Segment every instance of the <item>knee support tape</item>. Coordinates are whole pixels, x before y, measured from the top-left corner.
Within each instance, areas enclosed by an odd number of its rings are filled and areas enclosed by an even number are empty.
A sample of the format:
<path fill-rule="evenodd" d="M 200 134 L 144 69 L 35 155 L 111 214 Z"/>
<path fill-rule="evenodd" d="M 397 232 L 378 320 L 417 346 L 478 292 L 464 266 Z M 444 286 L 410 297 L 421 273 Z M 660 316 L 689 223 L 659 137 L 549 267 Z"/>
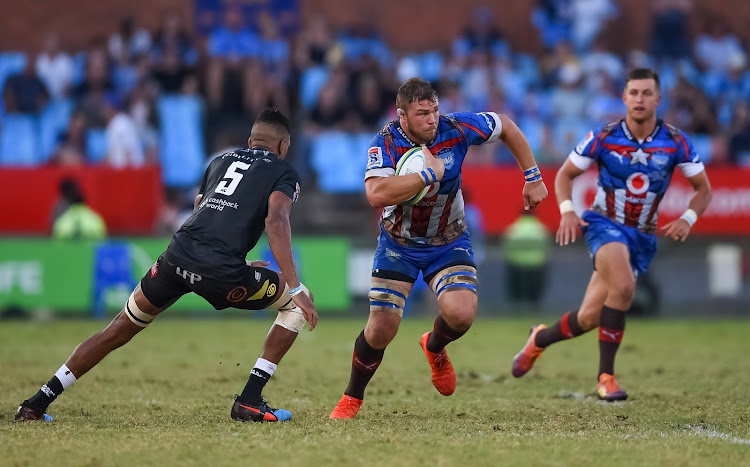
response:
<path fill-rule="evenodd" d="M 301 310 L 294 302 L 289 292 L 290 290 L 288 284 L 284 283 L 284 290 L 277 301 L 268 306 L 269 308 L 280 310 L 274 323 L 293 332 L 298 333 L 302 330 L 306 322 Z M 304 284 L 300 284 L 305 294 L 310 295 L 309 290 Z"/>
<path fill-rule="evenodd" d="M 374 282 L 368 295 L 370 302 L 370 311 L 383 311 L 396 313 L 402 316 L 406 298 L 408 293 L 405 289 L 392 283 Z"/>
<path fill-rule="evenodd" d="M 478 282 L 476 270 L 474 267 L 466 265 L 457 265 L 445 269 L 441 271 L 435 276 L 432 287 L 438 298 L 445 292 L 461 288 L 470 290 L 476 294 L 478 287 Z"/>
<path fill-rule="evenodd" d="M 139 309 L 135 302 L 134 293 L 131 293 L 124 309 L 123 310 L 128 318 L 136 325 L 144 328 L 150 324 L 155 318 L 155 316 L 146 313 Z"/>

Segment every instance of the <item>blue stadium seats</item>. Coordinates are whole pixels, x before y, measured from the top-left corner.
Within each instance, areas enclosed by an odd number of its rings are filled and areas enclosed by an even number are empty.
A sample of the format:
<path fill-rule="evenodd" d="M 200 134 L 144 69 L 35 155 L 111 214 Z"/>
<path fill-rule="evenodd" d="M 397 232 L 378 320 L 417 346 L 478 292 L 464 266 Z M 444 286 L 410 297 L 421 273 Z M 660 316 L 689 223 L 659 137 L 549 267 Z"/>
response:
<path fill-rule="evenodd" d="M 129 244 L 120 242 L 105 242 L 98 245 L 95 250 L 94 263 L 93 294 L 93 305 L 92 310 L 94 318 L 104 318 L 107 305 L 107 294 L 114 288 L 128 294 L 135 286 L 133 275 L 131 253 Z"/>
<path fill-rule="evenodd" d="M 27 114 L 8 114 L 3 117 L 2 128 L 0 134 L 0 165 L 7 166 L 28 166 L 35 165 L 41 162 L 41 158 L 37 141 L 38 129 L 38 124 L 37 120 L 33 115 Z"/>
<path fill-rule="evenodd" d="M 518 120 L 518 125 L 526 137 L 529 142 L 533 152 L 538 153 L 542 148 L 544 141 L 544 135 L 545 125 L 541 118 L 533 116 L 525 116 Z"/>
<path fill-rule="evenodd" d="M 67 128 L 73 108 L 73 103 L 72 99 L 59 99 L 50 102 L 41 113 L 39 123 L 40 129 L 39 140 L 41 159 L 44 161 L 48 160 L 56 148 L 59 135 L 64 132 Z"/>
<path fill-rule="evenodd" d="M 73 74 L 71 78 L 71 85 L 75 86 L 79 84 L 83 81 L 85 77 L 86 61 L 87 59 L 86 52 L 79 52 L 72 57 L 73 63 Z"/>
<path fill-rule="evenodd" d="M 694 150 L 698 153 L 703 163 L 709 163 L 712 157 L 712 145 L 711 136 L 707 134 L 695 134 L 690 136 L 691 142 L 692 140 Z"/>
<path fill-rule="evenodd" d="M 321 66 L 309 68 L 303 71 L 300 80 L 300 101 L 302 108 L 308 110 L 313 108 L 317 103 L 320 90 L 328 79 L 330 73 L 327 67 Z"/>
<path fill-rule="evenodd" d="M 0 97 L 1 97 L 5 82 L 8 77 L 14 74 L 19 73 L 24 70 L 27 58 L 25 53 L 21 52 L 7 52 L 3 53 L 0 53 Z M 3 115 L 3 100 L 0 98 L 0 115 Z"/>
<path fill-rule="evenodd" d="M 162 166 L 162 177 L 166 186 L 173 187 L 191 187 L 197 183 L 202 175 L 204 168 L 206 155 L 202 129 L 203 102 L 198 96 L 170 95 L 160 97 L 158 103 L 158 112 L 161 130 L 160 158 Z"/>
<path fill-rule="evenodd" d="M 99 163 L 104 161 L 108 151 L 108 143 L 105 129 L 101 128 L 92 128 L 86 131 L 86 143 L 87 161 L 91 163 Z"/>
<path fill-rule="evenodd" d="M 367 152 L 369 141 L 372 135 L 365 138 L 338 131 L 328 131 L 320 134 L 312 140 L 310 158 L 311 164 L 316 173 L 320 190 L 330 193 L 355 193 L 364 191 L 364 175 L 367 163 Z"/>

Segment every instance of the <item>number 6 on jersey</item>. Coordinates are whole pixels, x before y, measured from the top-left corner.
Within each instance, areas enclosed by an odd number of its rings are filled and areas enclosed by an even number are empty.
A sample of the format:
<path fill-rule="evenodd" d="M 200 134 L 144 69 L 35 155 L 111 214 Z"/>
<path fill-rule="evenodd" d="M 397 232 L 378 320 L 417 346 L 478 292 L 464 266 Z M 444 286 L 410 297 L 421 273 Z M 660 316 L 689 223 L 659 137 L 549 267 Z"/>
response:
<path fill-rule="evenodd" d="M 235 171 L 238 169 L 243 171 L 248 169 L 251 165 L 246 163 L 235 161 L 228 168 L 222 179 L 215 190 L 215 192 L 229 196 L 233 194 L 242 179 L 244 174 Z M 225 179 L 232 179 L 229 182 Z"/>

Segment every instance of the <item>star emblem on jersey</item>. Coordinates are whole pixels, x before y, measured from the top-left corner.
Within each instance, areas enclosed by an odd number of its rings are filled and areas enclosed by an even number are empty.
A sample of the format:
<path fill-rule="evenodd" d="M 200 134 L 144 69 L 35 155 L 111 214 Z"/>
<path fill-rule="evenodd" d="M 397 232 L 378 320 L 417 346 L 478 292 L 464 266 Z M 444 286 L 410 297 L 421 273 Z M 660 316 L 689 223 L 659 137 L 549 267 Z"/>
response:
<path fill-rule="evenodd" d="M 639 147 L 637 151 L 629 152 L 631 156 L 631 160 L 630 165 L 640 163 L 647 166 L 648 162 L 649 154 L 643 151 L 643 149 Z"/>

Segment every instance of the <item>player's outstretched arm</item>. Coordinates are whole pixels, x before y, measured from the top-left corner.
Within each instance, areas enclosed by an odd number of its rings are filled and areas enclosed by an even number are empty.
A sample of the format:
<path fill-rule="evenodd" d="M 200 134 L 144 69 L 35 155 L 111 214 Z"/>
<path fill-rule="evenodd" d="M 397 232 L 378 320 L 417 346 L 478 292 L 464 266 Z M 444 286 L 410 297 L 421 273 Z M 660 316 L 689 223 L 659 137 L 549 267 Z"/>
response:
<path fill-rule="evenodd" d="M 705 170 L 693 176 L 687 178 L 695 191 L 688 208 L 680 218 L 670 222 L 661 228 L 665 235 L 675 240 L 681 241 L 685 241 L 689 234 L 690 230 L 697 220 L 699 216 L 703 214 L 709 205 L 712 196 L 710 183 Z"/>
<path fill-rule="evenodd" d="M 280 269 L 284 279 L 292 290 L 300 285 L 293 257 L 291 243 L 291 228 L 289 218 L 292 205 L 292 199 L 277 190 L 270 194 L 268 205 L 268 214 L 265 221 L 266 232 L 270 249 Z M 318 314 L 310 297 L 304 293 L 293 295 L 294 303 L 301 309 L 305 318 L 309 323 L 311 331 L 315 328 L 318 320 Z"/>
<path fill-rule="evenodd" d="M 518 127 L 513 120 L 502 114 L 499 115 L 502 126 L 500 137 L 514 156 L 518 164 L 523 171 L 526 179 L 523 190 L 524 207 L 527 209 L 534 207 L 547 197 L 548 191 L 543 181 L 539 170 L 528 141 L 525 136 Z"/>
<path fill-rule="evenodd" d="M 560 208 L 561 218 L 558 230 L 556 234 L 556 242 L 560 245 L 566 245 L 571 242 L 575 242 L 579 232 L 579 226 L 589 225 L 581 219 L 574 211 L 572 201 L 572 187 L 574 179 L 584 172 L 568 159 L 567 159 L 557 173 L 555 180 L 555 190 L 558 203 Z"/>

